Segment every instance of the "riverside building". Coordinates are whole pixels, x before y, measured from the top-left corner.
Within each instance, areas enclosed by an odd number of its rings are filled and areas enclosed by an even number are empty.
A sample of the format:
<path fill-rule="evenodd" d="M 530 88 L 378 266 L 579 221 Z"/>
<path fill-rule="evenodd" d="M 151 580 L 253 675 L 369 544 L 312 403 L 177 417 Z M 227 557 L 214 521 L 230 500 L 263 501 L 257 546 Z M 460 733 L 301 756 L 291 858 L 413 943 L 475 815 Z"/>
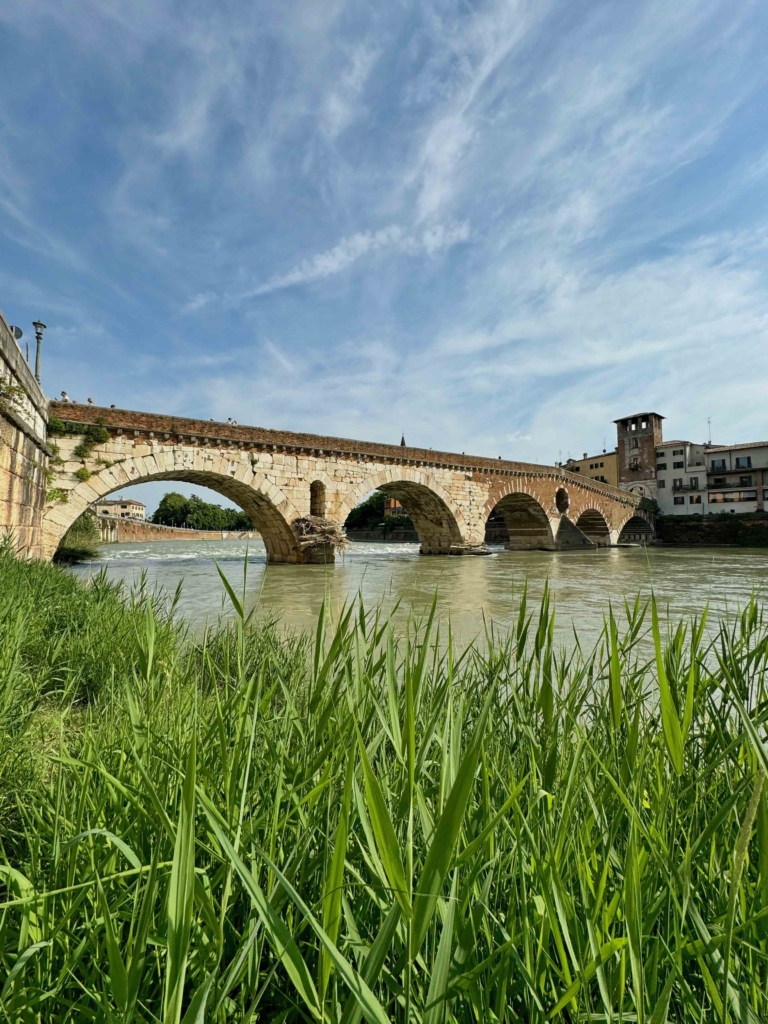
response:
<path fill-rule="evenodd" d="M 677 441 L 669 441 L 656 446 L 657 499 L 660 511 L 666 515 L 712 514 L 720 512 L 751 513 L 765 511 L 768 495 L 768 442 L 750 442 L 726 446 Z"/>

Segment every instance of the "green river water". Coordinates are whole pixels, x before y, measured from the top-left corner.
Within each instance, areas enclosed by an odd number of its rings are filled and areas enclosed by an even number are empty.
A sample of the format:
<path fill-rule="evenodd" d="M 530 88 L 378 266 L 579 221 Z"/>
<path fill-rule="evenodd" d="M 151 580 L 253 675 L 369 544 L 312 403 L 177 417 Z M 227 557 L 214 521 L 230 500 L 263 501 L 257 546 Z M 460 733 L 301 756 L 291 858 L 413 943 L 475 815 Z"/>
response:
<path fill-rule="evenodd" d="M 547 580 L 555 607 L 558 638 L 567 643 L 574 625 L 582 641 L 591 642 L 598 636 L 609 602 L 621 606 L 624 600 L 655 592 L 658 603 L 674 615 L 699 613 L 708 602 L 712 618 L 737 611 L 753 592 L 764 596 L 768 567 L 768 549 L 627 547 L 586 552 L 509 552 L 500 550 L 483 557 L 420 557 L 416 544 L 352 543 L 332 566 L 266 566 L 264 548 L 260 541 L 186 541 L 104 546 L 100 561 L 71 569 L 82 578 L 104 569 L 109 577 L 134 585 L 145 573 L 148 584 L 171 594 L 182 584 L 179 612 L 198 628 L 230 612 L 217 571 L 219 565 L 238 593 L 242 590 L 246 550 L 249 558 L 246 588 L 247 608 L 257 605 L 257 614 L 276 618 L 288 632 L 312 628 L 324 595 L 328 595 L 335 612 L 359 593 L 369 609 L 378 604 L 390 609 L 400 598 L 399 618 L 426 609 L 437 587 L 441 619 L 450 621 L 456 639 L 463 643 L 482 633 L 488 624 L 505 633 L 513 624 L 526 581 L 530 600 L 537 603 Z"/>

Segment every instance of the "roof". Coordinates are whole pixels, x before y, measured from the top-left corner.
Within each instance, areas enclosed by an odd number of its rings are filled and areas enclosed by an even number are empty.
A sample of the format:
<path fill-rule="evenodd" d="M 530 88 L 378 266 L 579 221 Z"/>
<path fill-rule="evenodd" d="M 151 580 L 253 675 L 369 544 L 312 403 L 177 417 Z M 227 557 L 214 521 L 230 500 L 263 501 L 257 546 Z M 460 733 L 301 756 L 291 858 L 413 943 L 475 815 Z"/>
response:
<path fill-rule="evenodd" d="M 667 447 L 679 445 L 695 444 L 696 442 L 685 441 L 681 440 L 671 440 L 667 441 L 661 442 L 655 446 L 658 447 Z"/>
<path fill-rule="evenodd" d="M 100 499 L 93 503 L 95 504 L 106 505 L 131 504 L 142 507 L 146 507 L 143 503 L 135 499 L 127 498 L 120 498 L 118 499 Z"/>
<path fill-rule="evenodd" d="M 581 458 L 569 458 L 566 462 L 579 463 L 593 459 L 605 459 L 606 457 L 617 456 L 617 451 L 614 449 L 600 452 L 599 454 L 591 455 L 587 455 Z"/>
<path fill-rule="evenodd" d="M 613 423 L 618 423 L 626 420 L 635 419 L 639 419 L 643 417 L 654 416 L 660 419 L 664 419 L 664 416 L 655 412 L 649 411 L 620 417 L 614 420 Z"/>
<path fill-rule="evenodd" d="M 740 444 L 726 445 L 717 445 L 707 446 L 709 452 L 718 451 L 728 451 L 744 449 L 750 449 L 764 447 L 768 447 L 768 441 L 759 441 L 755 442 L 749 442 Z"/>

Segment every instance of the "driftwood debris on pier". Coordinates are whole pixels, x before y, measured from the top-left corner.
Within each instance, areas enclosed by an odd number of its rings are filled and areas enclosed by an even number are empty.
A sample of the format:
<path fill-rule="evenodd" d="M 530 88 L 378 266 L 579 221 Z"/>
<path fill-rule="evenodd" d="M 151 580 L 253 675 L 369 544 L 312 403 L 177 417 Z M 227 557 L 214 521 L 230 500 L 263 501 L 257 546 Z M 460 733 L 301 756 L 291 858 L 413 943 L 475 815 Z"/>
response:
<path fill-rule="evenodd" d="M 336 548 L 343 548 L 348 543 L 341 526 L 323 517 L 311 515 L 294 520 L 293 529 L 299 548 L 303 550 L 330 545 Z"/>

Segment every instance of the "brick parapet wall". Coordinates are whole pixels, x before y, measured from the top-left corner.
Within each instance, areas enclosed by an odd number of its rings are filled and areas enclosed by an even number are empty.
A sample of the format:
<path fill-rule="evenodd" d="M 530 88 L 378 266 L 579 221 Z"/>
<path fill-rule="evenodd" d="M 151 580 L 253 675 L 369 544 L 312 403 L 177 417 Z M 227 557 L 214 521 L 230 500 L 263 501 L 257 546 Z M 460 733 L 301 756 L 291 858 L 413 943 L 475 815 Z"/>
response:
<path fill-rule="evenodd" d="M 380 443 L 230 424 L 134 411 L 51 402 L 50 414 L 68 423 L 101 424 L 112 433 L 134 436 L 146 435 L 161 442 L 210 445 L 218 447 L 248 447 L 310 453 L 358 460 L 367 458 L 406 465 L 440 468 L 496 476 L 556 477 L 599 495 L 607 495 L 633 509 L 638 506 L 638 499 L 620 488 L 583 478 L 578 474 L 571 474 L 555 467 Z"/>

